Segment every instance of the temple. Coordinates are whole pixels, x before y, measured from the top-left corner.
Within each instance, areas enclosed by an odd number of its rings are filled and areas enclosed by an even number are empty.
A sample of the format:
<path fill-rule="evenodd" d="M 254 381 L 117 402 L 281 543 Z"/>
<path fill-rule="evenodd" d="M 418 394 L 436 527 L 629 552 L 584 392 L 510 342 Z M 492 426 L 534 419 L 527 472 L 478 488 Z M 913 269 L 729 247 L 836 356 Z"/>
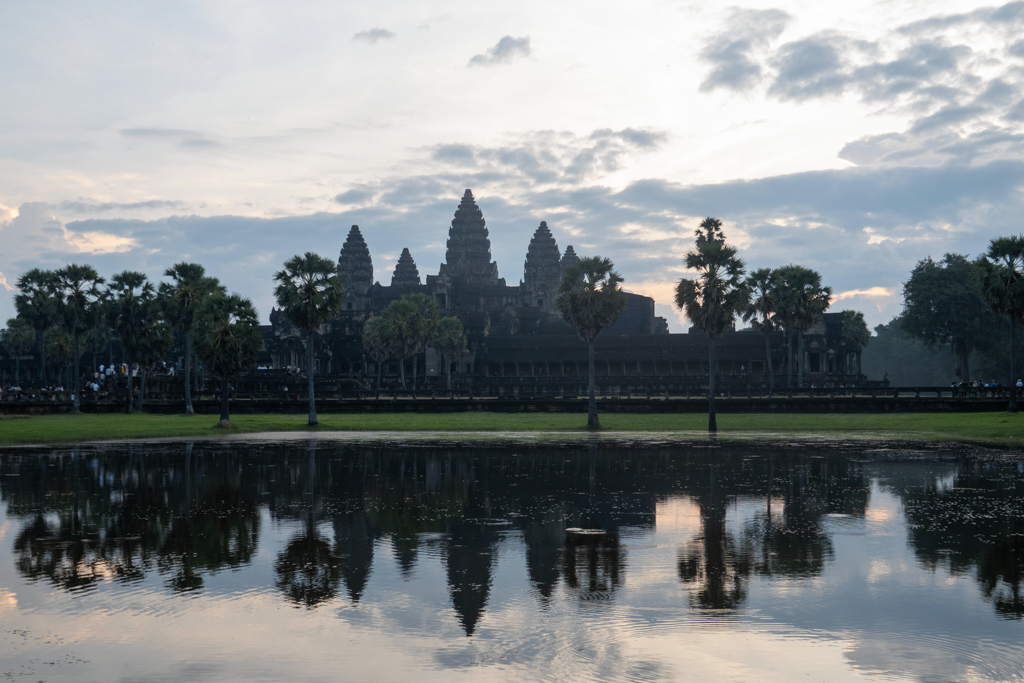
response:
<path fill-rule="evenodd" d="M 565 269 L 579 259 L 571 244 L 562 253 L 552 230 L 543 220 L 533 232 L 526 249 L 523 279 L 517 286 L 507 284 L 491 254 L 489 234 L 484 216 L 470 189 L 465 191 L 448 230 L 445 258 L 436 275 L 422 277 L 409 248 L 404 248 L 394 268 L 389 287 L 374 280 L 372 258 L 359 226 L 352 226 L 339 253 L 338 271 L 345 288 L 343 308 L 336 319 L 315 338 L 316 375 L 347 378 L 367 388 L 378 372 L 362 345 L 362 325 L 391 302 L 409 293 L 422 293 L 432 298 L 443 316 L 457 316 L 464 325 L 469 343 L 467 352 L 452 364 L 458 385 L 482 395 L 567 392 L 587 374 L 586 347 L 562 318 L 556 307 L 557 290 Z M 698 387 L 707 379 L 707 337 L 693 329 L 684 334 L 669 334 L 666 319 L 655 315 L 655 301 L 649 297 L 627 292 L 627 306 L 617 322 L 600 333 L 596 343 L 596 372 L 599 385 L 646 387 L 650 391 Z M 763 335 L 749 330 L 729 331 L 717 343 L 718 372 L 725 386 L 767 382 L 769 361 L 782 387 L 785 379 L 785 338 L 779 333 L 770 336 L 767 346 Z M 804 335 L 805 383 L 862 381 L 858 360 L 839 348 L 843 314 L 827 314 Z M 305 337 L 292 327 L 280 310 L 272 310 L 266 345 L 273 367 L 300 367 L 305 361 Z M 421 377 L 425 369 L 428 384 L 444 372 L 440 359 L 428 346 L 416 359 Z M 398 359 L 384 362 L 381 375 L 391 383 L 399 374 Z M 413 361 L 407 358 L 407 375 Z"/>

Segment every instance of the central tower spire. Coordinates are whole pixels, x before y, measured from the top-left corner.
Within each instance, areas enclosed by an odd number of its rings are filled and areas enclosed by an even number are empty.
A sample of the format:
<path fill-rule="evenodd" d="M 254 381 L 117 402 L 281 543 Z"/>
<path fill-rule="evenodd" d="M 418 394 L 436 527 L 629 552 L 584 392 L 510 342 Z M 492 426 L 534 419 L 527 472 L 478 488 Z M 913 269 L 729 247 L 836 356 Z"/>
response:
<path fill-rule="evenodd" d="M 477 205 L 470 189 L 467 189 L 453 218 L 449 232 L 445 263 L 441 265 L 439 275 L 448 275 L 452 280 L 469 284 L 499 284 L 497 264 L 491 261 L 489 234 L 481 211 Z"/>

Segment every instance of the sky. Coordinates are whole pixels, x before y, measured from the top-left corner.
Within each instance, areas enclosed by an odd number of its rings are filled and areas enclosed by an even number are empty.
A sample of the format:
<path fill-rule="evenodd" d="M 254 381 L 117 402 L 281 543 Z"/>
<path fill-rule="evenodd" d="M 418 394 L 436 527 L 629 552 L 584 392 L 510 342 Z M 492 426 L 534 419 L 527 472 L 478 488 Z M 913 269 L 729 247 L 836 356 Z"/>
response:
<path fill-rule="evenodd" d="M 862 309 L 872 327 L 900 313 L 902 284 L 917 261 L 953 252 L 976 256 L 997 236 L 1020 233 L 1024 205 L 1024 1 L 999 5 L 951 1 L 751 2 L 737 5 L 684 2 L 393 2 L 381 3 L 178 2 L 0 3 L 0 322 L 12 316 L 16 279 L 29 268 L 90 262 L 106 277 L 125 269 L 141 270 L 157 281 L 173 262 L 194 261 L 255 303 L 265 322 L 273 305 L 272 276 L 290 256 L 310 250 L 335 259 L 351 225 L 358 223 L 371 251 L 376 279 L 386 285 L 403 246 L 409 248 L 422 275 L 437 273 L 453 213 L 464 190 L 471 187 L 485 216 L 500 275 L 518 285 L 530 236 L 543 219 L 562 249 L 612 258 L 630 291 L 653 296 L 673 331 L 686 331 L 685 319 L 670 307 L 674 282 L 685 275 L 682 259 L 703 216 L 716 216 L 750 269 L 796 263 L 817 269 L 836 295 L 832 310 Z"/>

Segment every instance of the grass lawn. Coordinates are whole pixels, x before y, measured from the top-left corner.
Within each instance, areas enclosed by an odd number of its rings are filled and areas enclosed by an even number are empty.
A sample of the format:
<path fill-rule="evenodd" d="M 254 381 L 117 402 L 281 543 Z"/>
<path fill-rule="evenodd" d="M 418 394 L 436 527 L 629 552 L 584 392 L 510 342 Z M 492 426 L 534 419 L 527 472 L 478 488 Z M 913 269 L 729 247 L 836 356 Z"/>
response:
<path fill-rule="evenodd" d="M 848 436 L 859 435 L 925 440 L 945 440 L 1020 445 L 1024 442 L 1024 414 L 998 413 L 817 414 L 718 414 L 719 436 L 726 437 L 751 432 Z M 165 437 L 218 436 L 229 432 L 214 427 L 217 415 L 90 414 L 86 415 L 0 416 L 0 444 L 74 443 L 101 440 Z M 538 413 L 482 413 L 416 414 L 321 415 L 318 431 L 421 431 L 482 432 L 585 431 L 586 414 Z M 700 414 L 601 414 L 602 432 L 677 431 L 706 431 L 707 417 Z M 231 416 L 238 432 L 307 431 L 306 416 L 274 414 L 240 415 Z"/>

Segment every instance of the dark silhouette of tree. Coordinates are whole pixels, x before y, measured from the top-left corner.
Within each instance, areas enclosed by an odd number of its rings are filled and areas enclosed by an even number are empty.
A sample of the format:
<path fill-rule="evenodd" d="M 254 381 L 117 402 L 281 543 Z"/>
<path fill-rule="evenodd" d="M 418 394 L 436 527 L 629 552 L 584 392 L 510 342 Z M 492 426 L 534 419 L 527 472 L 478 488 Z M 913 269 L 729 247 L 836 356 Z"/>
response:
<path fill-rule="evenodd" d="M 588 429 L 600 429 L 597 410 L 594 375 L 594 340 L 602 329 L 615 323 L 626 306 L 626 298 L 621 288 L 622 277 L 616 272 L 610 259 L 595 256 L 580 259 L 565 269 L 559 288 L 557 306 L 564 319 L 588 346 Z"/>
<path fill-rule="evenodd" d="M 715 378 L 716 374 L 715 339 L 732 326 L 737 315 L 746 309 L 749 299 L 749 293 L 743 281 L 744 262 L 736 256 L 736 249 L 727 245 L 721 229 L 721 221 L 709 217 L 704 220 L 696 231 L 695 250 L 687 252 L 684 261 L 688 270 L 696 271 L 697 277 L 693 279 L 682 278 L 676 286 L 675 303 L 677 308 L 685 313 L 693 325 L 705 333 L 709 340 L 709 432 L 717 432 L 717 422 L 715 404 Z"/>
<path fill-rule="evenodd" d="M 447 389 L 451 391 L 451 366 L 454 359 L 462 354 L 467 349 L 467 339 L 461 322 L 457 317 L 449 316 L 440 319 L 432 344 L 435 350 L 440 354 L 445 365 L 445 372 L 447 380 Z"/>
<path fill-rule="evenodd" d="M 748 275 L 745 285 L 750 294 L 750 299 L 743 314 L 743 320 L 750 323 L 753 328 L 764 336 L 767 368 L 769 375 L 769 387 L 771 392 L 775 392 L 775 384 L 769 337 L 777 330 L 778 324 L 775 318 L 777 313 L 776 286 L 774 271 L 769 268 L 761 268 Z"/>
<path fill-rule="evenodd" d="M 0 342 L 15 361 L 15 384 L 20 384 L 20 358 L 31 350 L 35 342 L 35 332 L 27 321 L 19 318 L 12 318 L 7 321 L 7 327 L 0 332 Z"/>
<path fill-rule="evenodd" d="M 88 331 L 98 322 L 102 309 L 103 291 L 100 287 L 104 282 L 95 269 L 88 265 L 70 264 L 56 272 L 56 290 L 58 315 L 73 336 L 74 349 L 73 408 L 74 412 L 80 412 L 81 400 L 80 343 L 81 335 Z"/>
<path fill-rule="evenodd" d="M 183 376 L 186 414 L 194 414 L 191 395 L 192 361 L 193 353 L 192 338 L 196 314 L 208 296 L 219 294 L 226 295 L 226 291 L 216 278 L 206 276 L 204 267 L 195 263 L 180 262 L 165 270 L 164 275 L 171 278 L 171 282 L 162 282 L 159 286 L 159 297 L 165 318 L 174 328 L 182 333 L 185 339 L 184 370 Z"/>
<path fill-rule="evenodd" d="M 229 381 L 253 366 L 263 343 L 256 310 L 249 300 L 235 294 L 224 296 L 218 294 L 208 298 L 200 310 L 196 320 L 197 352 L 207 368 L 221 379 L 221 410 L 220 425 L 230 427 L 229 398 Z"/>
<path fill-rule="evenodd" d="M 1006 316 L 1009 320 L 1010 338 L 1010 363 L 1010 392 L 1009 411 L 1017 412 L 1017 400 L 1015 352 L 1016 327 L 1018 322 L 1024 318 L 1024 236 L 996 238 L 990 242 L 989 249 L 976 263 L 975 279 L 984 298 L 995 312 Z"/>
<path fill-rule="evenodd" d="M 144 337 L 147 326 L 152 324 L 155 304 L 155 290 L 144 274 L 140 272 L 126 270 L 113 276 L 108 284 L 106 313 L 110 324 L 122 342 L 128 367 L 127 378 L 127 413 L 133 410 L 133 383 L 132 368 L 144 342 Z"/>
<path fill-rule="evenodd" d="M 797 339 L 797 386 L 803 387 L 804 364 L 803 341 L 805 331 L 813 325 L 828 308 L 831 302 L 831 287 L 822 286 L 820 273 L 805 267 L 791 264 L 776 270 L 777 285 L 776 290 L 781 319 L 785 322 L 787 329 L 795 332 Z M 792 380 L 792 371 L 788 374 Z"/>
<path fill-rule="evenodd" d="M 901 328 L 930 348 L 947 344 L 959 358 L 962 380 L 970 382 L 970 355 L 973 350 L 984 344 L 986 335 L 991 333 L 995 318 L 989 311 L 977 282 L 975 266 L 964 256 L 948 252 L 941 261 L 935 262 L 929 257 L 917 263 L 903 289 L 904 305 L 899 321 Z"/>
<path fill-rule="evenodd" d="M 51 271 L 35 268 L 26 272 L 18 279 L 16 286 L 19 292 L 14 299 L 18 317 L 28 322 L 35 331 L 37 343 L 40 350 L 39 360 L 39 381 L 46 382 L 46 356 L 43 335 L 58 319 L 56 300 L 57 279 L 55 273 Z"/>
<path fill-rule="evenodd" d="M 292 323 L 307 334 L 307 367 L 309 412 L 308 425 L 318 425 L 314 391 L 315 360 L 314 349 L 314 333 L 338 314 L 343 300 L 343 286 L 334 262 L 311 252 L 307 252 L 302 256 L 295 256 L 285 262 L 283 269 L 275 274 L 274 278 L 277 283 L 275 294 L 278 304 Z"/>

